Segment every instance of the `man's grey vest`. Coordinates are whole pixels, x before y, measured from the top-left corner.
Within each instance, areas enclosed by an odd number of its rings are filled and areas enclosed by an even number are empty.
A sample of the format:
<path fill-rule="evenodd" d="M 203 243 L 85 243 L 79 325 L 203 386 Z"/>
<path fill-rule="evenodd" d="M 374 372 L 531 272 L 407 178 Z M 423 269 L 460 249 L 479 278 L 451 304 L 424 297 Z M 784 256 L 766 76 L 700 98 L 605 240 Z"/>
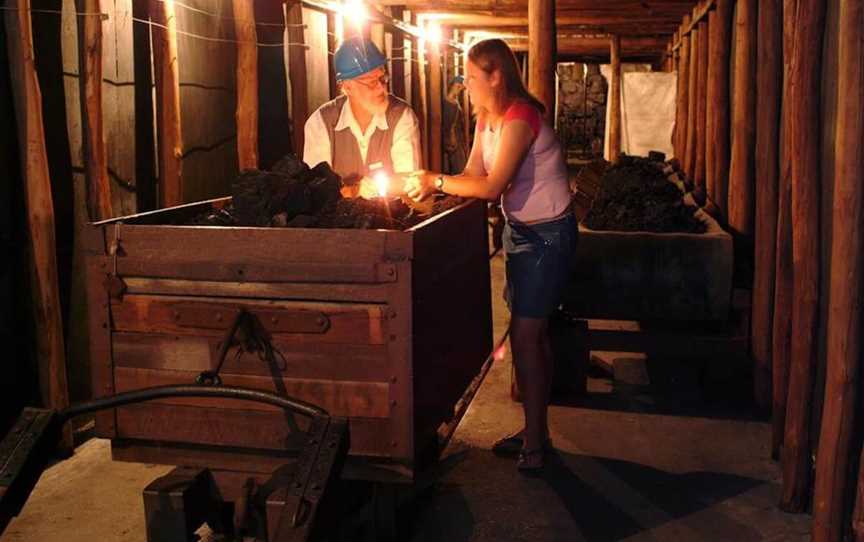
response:
<path fill-rule="evenodd" d="M 388 128 L 385 132 L 377 128 L 370 141 L 365 163 L 362 158 L 357 140 L 348 128 L 337 131 L 335 129 L 348 96 L 341 96 L 321 106 L 320 112 L 329 135 L 331 146 L 331 159 L 332 169 L 348 184 L 367 174 L 369 165 L 380 163 L 389 171 L 393 171 L 391 152 L 395 127 L 409 104 L 390 94 L 386 117 Z"/>

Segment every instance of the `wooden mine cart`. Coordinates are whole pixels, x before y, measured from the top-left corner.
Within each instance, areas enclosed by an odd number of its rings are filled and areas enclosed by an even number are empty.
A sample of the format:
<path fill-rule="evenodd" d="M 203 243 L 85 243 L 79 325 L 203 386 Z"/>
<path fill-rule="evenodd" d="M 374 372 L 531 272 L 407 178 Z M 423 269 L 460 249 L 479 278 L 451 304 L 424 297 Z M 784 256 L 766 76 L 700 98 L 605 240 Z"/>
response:
<path fill-rule="evenodd" d="M 94 223 L 86 237 L 92 374 L 95 397 L 158 385 L 194 382 L 201 372 L 215 369 L 226 333 L 241 312 L 255 316 L 279 355 L 268 363 L 259 356 L 229 349 L 219 374 L 224 384 L 273 391 L 320 406 L 332 415 L 350 418 L 349 471 L 361 477 L 388 475 L 411 480 L 426 456 L 435 456 L 437 429 L 453 416 L 454 407 L 487 358 L 493 345 L 485 204 L 471 200 L 405 231 L 184 226 L 189 218 L 231 201 L 226 198 Z M 111 439 L 114 459 L 211 468 L 226 492 L 238 491 L 246 472 L 265 477 L 293 452 L 298 427 L 279 410 L 260 404 L 181 398 L 118 408 L 97 416 L 96 434 Z"/>

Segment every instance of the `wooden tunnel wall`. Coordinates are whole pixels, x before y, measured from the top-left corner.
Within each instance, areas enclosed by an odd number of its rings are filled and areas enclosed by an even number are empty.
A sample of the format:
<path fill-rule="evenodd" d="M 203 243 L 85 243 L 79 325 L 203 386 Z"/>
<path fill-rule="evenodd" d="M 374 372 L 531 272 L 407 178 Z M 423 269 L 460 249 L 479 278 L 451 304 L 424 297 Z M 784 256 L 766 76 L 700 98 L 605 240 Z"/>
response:
<path fill-rule="evenodd" d="M 735 256 L 753 260 L 751 354 L 754 365 L 754 396 L 759 406 L 772 412 L 772 454 L 782 462 L 783 484 L 780 507 L 791 512 L 814 511 L 813 540 L 864 539 L 864 483 L 859 471 L 862 438 L 860 412 L 861 335 L 862 227 L 862 104 L 864 100 L 862 73 L 862 4 L 861 0 L 717 0 L 700 3 L 683 22 L 673 42 L 672 67 L 680 73 L 675 146 L 687 174 L 705 186 L 710 197 L 721 207 L 742 251 Z M 699 69 L 707 69 L 707 85 L 701 81 Z M 707 103 L 704 119 L 699 108 Z"/>

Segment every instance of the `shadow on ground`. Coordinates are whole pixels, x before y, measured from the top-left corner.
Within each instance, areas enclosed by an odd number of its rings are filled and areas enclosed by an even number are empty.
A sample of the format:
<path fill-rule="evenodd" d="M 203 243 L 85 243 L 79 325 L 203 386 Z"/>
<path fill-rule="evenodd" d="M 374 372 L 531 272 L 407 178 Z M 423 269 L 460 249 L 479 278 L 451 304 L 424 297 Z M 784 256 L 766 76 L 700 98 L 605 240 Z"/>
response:
<path fill-rule="evenodd" d="M 695 536 L 692 540 L 735 540 L 739 542 L 763 539 L 756 530 L 729 515 L 717 514 L 718 505 L 766 483 L 762 480 L 724 473 L 706 472 L 671 473 L 632 462 L 572 454 L 556 450 L 549 454 L 543 471 L 535 476 L 514 475 L 499 482 L 500 498 L 507 500 L 509 491 L 517 513 L 495 519 L 497 526 L 477 525 L 490 520 L 490 510 L 472 508 L 472 489 L 458 482 L 433 483 L 415 494 L 399 511 L 401 536 L 413 542 L 495 540 L 549 540 L 583 540 L 591 542 L 610 542 L 628 539 L 654 540 L 666 523 L 676 525 L 661 532 Z M 459 455 L 457 463 L 467 460 L 474 469 L 479 463 L 511 473 L 515 470 L 512 460 L 496 457 L 489 451 L 475 448 Z M 542 516 L 563 508 L 569 516 L 570 528 L 547 524 Z M 710 520 L 700 519 L 699 513 L 713 507 Z"/>
<path fill-rule="evenodd" d="M 589 369 L 589 392 L 583 395 L 554 394 L 550 404 L 598 410 L 653 414 L 669 416 L 748 421 L 767 421 L 767 414 L 759 412 L 752 398 L 752 381 L 749 367 L 733 362 L 725 363 L 698 359 L 668 359 L 649 358 L 640 360 L 628 359 L 625 355 L 620 361 L 642 366 L 648 382 L 633 384 L 614 377 L 613 368 L 594 364 Z"/>

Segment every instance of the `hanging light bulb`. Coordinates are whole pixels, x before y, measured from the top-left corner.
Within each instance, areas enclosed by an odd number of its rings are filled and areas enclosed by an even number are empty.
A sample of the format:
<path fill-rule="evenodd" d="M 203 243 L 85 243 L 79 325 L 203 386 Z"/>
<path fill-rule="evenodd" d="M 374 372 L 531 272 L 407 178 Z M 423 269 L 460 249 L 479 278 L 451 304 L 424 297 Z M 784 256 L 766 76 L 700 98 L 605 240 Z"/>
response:
<path fill-rule="evenodd" d="M 343 19 L 347 20 L 351 24 L 355 26 L 359 31 L 368 18 L 368 11 L 362 0 L 346 0 L 342 5 L 341 11 Z"/>
<path fill-rule="evenodd" d="M 442 30 L 440 25 L 436 23 L 432 22 L 427 25 L 425 29 L 424 34 L 425 39 L 433 44 L 437 45 L 441 43 L 443 36 Z"/>

